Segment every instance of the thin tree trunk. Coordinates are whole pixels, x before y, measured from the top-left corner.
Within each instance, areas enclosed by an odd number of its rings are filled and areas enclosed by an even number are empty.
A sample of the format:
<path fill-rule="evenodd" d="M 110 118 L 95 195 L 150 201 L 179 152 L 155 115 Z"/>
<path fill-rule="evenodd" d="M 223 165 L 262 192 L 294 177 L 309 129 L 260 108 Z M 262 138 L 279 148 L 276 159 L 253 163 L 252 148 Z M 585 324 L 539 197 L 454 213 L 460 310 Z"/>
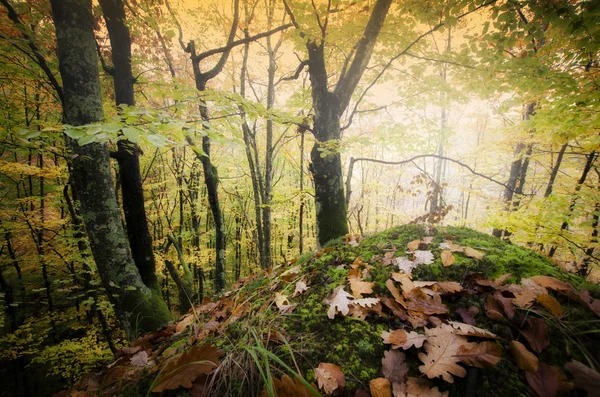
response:
<path fill-rule="evenodd" d="M 119 166 L 123 206 L 127 233 L 132 255 L 144 283 L 150 288 L 159 289 L 154 256 L 152 239 L 149 232 L 145 208 L 145 203 L 139 159 L 140 150 L 137 144 L 125 139 L 120 139 L 117 144 L 118 150 L 116 156 Z M 111 44 L 113 68 L 111 72 L 113 79 L 116 105 L 135 106 L 134 91 L 134 79 L 131 66 L 131 40 L 129 30 L 127 26 L 123 0 L 99 0 L 104 16 Z"/>
<path fill-rule="evenodd" d="M 562 232 L 568 229 L 569 225 L 569 219 L 572 214 L 578 199 L 578 193 L 581 189 L 591 169 L 596 158 L 596 152 L 591 152 L 587 157 L 586 164 L 582 172 L 582 174 L 575 188 L 575 191 L 565 220 L 561 225 L 560 233 L 562 236 Z M 552 258 L 557 250 L 557 246 L 552 246 L 548 253 L 548 257 Z"/>

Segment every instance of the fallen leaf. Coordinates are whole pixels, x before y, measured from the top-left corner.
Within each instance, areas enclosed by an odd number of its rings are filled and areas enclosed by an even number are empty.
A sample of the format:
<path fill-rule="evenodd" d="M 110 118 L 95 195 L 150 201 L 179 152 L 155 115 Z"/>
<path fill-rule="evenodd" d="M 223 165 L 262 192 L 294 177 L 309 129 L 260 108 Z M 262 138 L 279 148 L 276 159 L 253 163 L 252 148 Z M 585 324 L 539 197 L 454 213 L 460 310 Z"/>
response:
<path fill-rule="evenodd" d="M 414 252 L 415 259 L 415 263 L 418 264 L 432 264 L 434 260 L 434 257 L 431 251 L 426 251 L 418 250 Z"/>
<path fill-rule="evenodd" d="M 544 320 L 536 318 L 527 318 L 524 322 L 522 326 L 519 331 L 526 339 L 533 350 L 538 353 L 541 353 L 549 344 L 547 324 Z"/>
<path fill-rule="evenodd" d="M 331 296 L 325 300 L 325 303 L 329 304 L 330 306 L 327 313 L 329 318 L 333 319 L 338 312 L 344 316 L 349 313 L 349 306 L 351 305 L 353 297 L 344 290 L 342 285 L 336 288 Z"/>
<path fill-rule="evenodd" d="M 389 278 L 386 282 L 386 286 L 390 292 L 397 302 L 402 304 L 404 300 L 400 294 L 400 292 L 394 284 L 395 283 L 391 280 Z"/>
<path fill-rule="evenodd" d="M 484 254 L 470 247 L 466 247 L 464 250 L 465 255 L 467 255 L 467 256 L 475 259 L 480 260 L 484 257 Z"/>
<path fill-rule="evenodd" d="M 385 378 L 377 378 L 370 381 L 369 384 L 371 395 L 373 397 L 392 397 L 391 390 L 390 391 L 391 386 L 390 381 Z"/>
<path fill-rule="evenodd" d="M 414 261 L 409 260 L 408 258 L 403 256 L 404 257 L 399 257 L 395 259 L 395 262 L 399 269 L 403 272 L 407 274 L 411 274 L 414 269 L 420 265 Z"/>
<path fill-rule="evenodd" d="M 425 379 L 421 378 L 417 378 L 409 377 L 406 383 L 393 385 L 394 397 L 447 397 L 450 392 L 440 392 L 438 388 L 436 387 L 431 388 L 431 382 Z"/>
<path fill-rule="evenodd" d="M 384 357 L 382 360 L 382 372 L 384 376 L 388 380 L 393 383 L 399 383 L 403 382 L 406 375 L 408 371 L 408 367 L 405 361 L 406 357 L 405 354 L 396 350 L 392 350 L 384 352 Z"/>
<path fill-rule="evenodd" d="M 571 285 L 567 283 L 550 276 L 534 276 L 530 278 L 536 283 L 548 289 L 550 289 L 560 293 L 580 303 L 584 303 L 579 294 Z"/>
<path fill-rule="evenodd" d="M 357 305 L 365 308 L 369 308 L 376 305 L 380 302 L 379 298 L 364 298 L 360 299 L 354 299 L 352 302 L 353 305 Z"/>
<path fill-rule="evenodd" d="M 448 322 L 453 328 L 457 330 L 458 335 L 478 337 L 484 338 L 499 339 L 499 337 L 491 332 L 486 330 L 469 324 L 452 321 Z"/>
<path fill-rule="evenodd" d="M 338 384 L 336 379 L 331 373 L 324 369 L 320 368 L 315 368 L 314 371 L 315 379 L 317 380 L 318 386 L 321 389 L 327 394 L 331 394 L 338 388 Z"/>
<path fill-rule="evenodd" d="M 394 281 L 400 282 L 403 295 L 405 296 L 412 291 L 415 287 L 410 274 L 408 274 L 393 272 L 391 276 Z"/>
<path fill-rule="evenodd" d="M 502 355 L 502 348 L 497 343 L 491 342 L 482 342 L 480 343 L 470 343 L 460 346 L 457 353 L 457 357 L 464 363 L 479 368 L 493 368 L 501 361 Z"/>
<path fill-rule="evenodd" d="M 519 368 L 525 371 L 536 373 L 538 369 L 539 365 L 539 361 L 537 357 L 527 349 L 527 347 L 521 343 L 514 340 L 509 342 L 509 346 L 511 353 L 516 363 Z"/>
<path fill-rule="evenodd" d="M 521 308 L 529 308 L 537 298 L 539 294 L 537 290 L 525 288 L 521 288 L 519 292 L 511 291 L 515 297 L 511 300 L 515 305 Z"/>
<path fill-rule="evenodd" d="M 149 365 L 148 353 L 143 350 L 136 353 L 131 357 L 130 361 L 133 366 L 142 367 Z"/>
<path fill-rule="evenodd" d="M 152 390 L 152 392 L 159 393 L 165 390 L 173 390 L 180 387 L 191 388 L 194 381 L 201 375 L 209 375 L 219 366 L 219 358 L 222 354 L 222 351 L 210 345 L 204 345 L 194 345 L 188 350 L 172 358 L 163 368 L 155 382 L 156 386 Z"/>
<path fill-rule="evenodd" d="M 373 287 L 375 283 L 373 282 L 366 282 L 361 279 L 363 278 L 352 278 L 349 280 L 351 291 L 352 289 L 352 295 L 357 298 L 362 298 L 364 294 L 369 294 L 373 293 Z"/>
<path fill-rule="evenodd" d="M 176 323 L 176 327 L 175 329 L 176 333 L 179 333 L 184 331 L 189 325 L 193 323 L 196 318 L 195 315 L 190 313 L 190 314 L 185 315 L 180 321 Z"/>
<path fill-rule="evenodd" d="M 421 243 L 421 240 L 413 240 L 407 244 L 407 247 L 409 250 L 414 252 L 418 250 Z"/>
<path fill-rule="evenodd" d="M 303 293 L 307 290 L 309 289 L 309 288 L 304 280 L 300 280 L 296 283 L 295 288 L 295 290 L 292 296 L 293 297 L 295 297 Z"/>
<path fill-rule="evenodd" d="M 422 361 L 424 365 L 419 366 L 419 370 L 430 379 L 440 376 L 448 383 L 453 383 L 454 379 L 452 375 L 463 377 L 467 374 L 465 368 L 459 365 L 456 355 L 461 345 L 467 344 L 467 340 L 464 336 L 456 335 L 452 327 L 444 324 L 442 326 L 430 329 L 425 329 L 427 340 L 424 346 L 425 353 L 419 353 L 418 357 Z"/>
<path fill-rule="evenodd" d="M 600 390 L 600 373 L 590 368 L 578 361 L 574 360 L 565 365 L 566 369 L 573 374 L 575 387 L 587 391 L 589 397 L 597 395 Z"/>
<path fill-rule="evenodd" d="M 537 297 L 537 302 L 549 311 L 554 317 L 559 318 L 563 316 L 562 308 L 559 302 L 555 298 L 551 296 L 546 294 L 542 294 Z"/>
<path fill-rule="evenodd" d="M 474 318 L 475 315 L 470 311 L 466 309 L 462 308 L 457 308 L 455 311 L 461 318 L 463 322 L 464 323 L 475 326 L 476 322 Z M 478 313 L 478 308 L 477 311 Z"/>
<path fill-rule="evenodd" d="M 455 258 L 450 250 L 443 250 L 441 254 L 441 258 L 443 266 L 450 266 L 455 263 Z"/>
<path fill-rule="evenodd" d="M 548 364 L 541 362 L 540 361 L 537 372 L 526 372 L 526 378 L 529 384 L 539 397 L 555 397 L 557 394 L 559 386 L 559 381 L 558 377 Z"/>
<path fill-rule="evenodd" d="M 335 395 L 341 394 L 345 386 L 345 377 L 340 367 L 334 364 L 328 363 L 320 363 L 317 369 L 320 369 L 327 372 L 335 379 L 337 386 L 331 393 Z"/>
<path fill-rule="evenodd" d="M 393 330 L 389 332 L 383 331 L 380 336 L 382 337 L 383 343 L 395 345 L 395 348 L 401 347 L 407 342 L 408 334 L 407 332 L 401 329 Z"/>
<path fill-rule="evenodd" d="M 391 310 L 394 315 L 403 321 L 404 321 L 408 320 L 408 316 L 406 311 L 405 308 L 401 307 L 396 301 L 392 299 L 387 296 L 380 296 L 379 298 L 382 304 L 384 305 Z"/>
<path fill-rule="evenodd" d="M 493 296 L 494 300 L 500 304 L 504 312 L 507 316 L 508 318 L 512 320 L 515 314 L 514 306 L 510 298 L 508 298 L 504 297 L 500 291 L 496 291 Z"/>

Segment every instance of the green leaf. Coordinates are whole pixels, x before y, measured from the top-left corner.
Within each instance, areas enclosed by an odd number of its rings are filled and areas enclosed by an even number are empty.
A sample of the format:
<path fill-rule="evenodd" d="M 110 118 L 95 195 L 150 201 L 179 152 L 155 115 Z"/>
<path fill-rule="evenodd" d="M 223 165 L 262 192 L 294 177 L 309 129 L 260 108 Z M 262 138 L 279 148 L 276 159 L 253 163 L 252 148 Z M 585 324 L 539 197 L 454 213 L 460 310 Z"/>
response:
<path fill-rule="evenodd" d="M 151 144 L 157 147 L 161 147 L 167 144 L 169 142 L 168 141 L 164 136 L 156 134 L 152 134 L 147 136 L 146 137 L 147 141 Z"/>
<path fill-rule="evenodd" d="M 139 137 L 141 132 L 143 132 L 141 130 L 135 127 L 124 127 L 123 130 L 123 135 L 130 141 L 134 143 L 138 143 L 140 139 Z"/>

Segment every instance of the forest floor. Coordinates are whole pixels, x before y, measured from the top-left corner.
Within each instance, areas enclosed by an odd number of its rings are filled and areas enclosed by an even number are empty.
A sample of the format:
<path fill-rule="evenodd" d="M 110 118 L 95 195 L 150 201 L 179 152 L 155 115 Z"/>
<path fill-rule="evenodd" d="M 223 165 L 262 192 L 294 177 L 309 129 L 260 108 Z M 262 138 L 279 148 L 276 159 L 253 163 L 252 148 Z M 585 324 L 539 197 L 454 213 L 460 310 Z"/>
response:
<path fill-rule="evenodd" d="M 207 300 L 174 323 L 134 341 L 131 346 L 120 350 L 116 361 L 80 381 L 74 389 L 56 394 L 60 396 L 113 395 L 134 396 L 156 394 L 184 396 L 275 396 L 284 397 L 333 395 L 365 397 L 436 396 L 585 396 L 597 396 L 600 389 L 600 362 L 600 287 L 563 270 L 533 252 L 467 228 L 441 227 L 437 229 L 409 224 L 362 239 L 352 235 L 329 243 L 326 247 L 258 275 L 243 279 L 219 300 Z"/>

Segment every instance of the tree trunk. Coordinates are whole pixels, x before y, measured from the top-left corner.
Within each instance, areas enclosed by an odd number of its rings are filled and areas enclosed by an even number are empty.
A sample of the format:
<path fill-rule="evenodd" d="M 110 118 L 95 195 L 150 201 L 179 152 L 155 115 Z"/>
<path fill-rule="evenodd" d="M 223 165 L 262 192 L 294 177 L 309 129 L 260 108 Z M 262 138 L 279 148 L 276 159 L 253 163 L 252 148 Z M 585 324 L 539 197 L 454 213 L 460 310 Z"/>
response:
<path fill-rule="evenodd" d="M 97 268 L 109 298 L 115 306 L 115 312 L 122 325 L 130 336 L 153 330 L 165 324 L 170 319 L 168 309 L 159 294 L 144 284 L 131 256 L 125 232 L 122 226 L 110 169 L 109 151 L 106 144 L 93 143 L 83 146 L 71 141 L 71 148 L 74 154 L 72 176 L 77 190 L 84 222 Z M 94 23 L 91 7 L 91 0 L 52 0 L 51 5 L 56 32 L 59 67 L 64 86 L 65 104 L 63 111 L 63 119 L 66 124 L 77 126 L 102 121 L 103 115 L 94 33 Z"/>
<path fill-rule="evenodd" d="M 122 199 L 128 239 L 134 261 L 140 273 L 143 282 L 150 288 L 159 289 L 152 240 L 149 232 L 145 209 L 145 204 L 139 160 L 140 150 L 136 144 L 126 140 L 118 140 L 118 151 L 116 157 L 118 161 L 121 180 Z M 129 30 L 126 24 L 126 16 L 122 0 L 99 0 L 104 15 L 111 44 L 113 68 L 111 72 L 113 79 L 116 105 L 135 106 L 134 91 L 134 79 L 131 66 L 131 40 Z"/>

